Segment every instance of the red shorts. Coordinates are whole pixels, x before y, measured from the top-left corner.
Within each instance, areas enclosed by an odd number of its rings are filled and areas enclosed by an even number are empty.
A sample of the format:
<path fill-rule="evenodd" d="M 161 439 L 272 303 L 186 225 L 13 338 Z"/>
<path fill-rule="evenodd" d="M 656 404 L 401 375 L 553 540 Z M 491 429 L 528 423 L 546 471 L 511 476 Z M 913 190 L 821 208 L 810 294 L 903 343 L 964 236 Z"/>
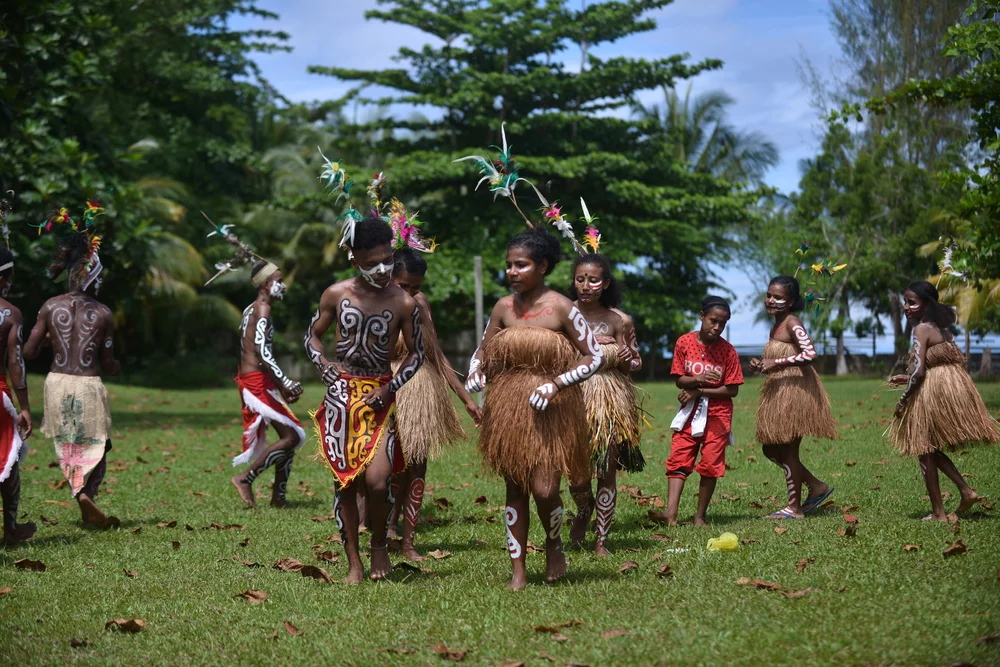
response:
<path fill-rule="evenodd" d="M 689 420 L 682 431 L 673 433 L 670 454 L 666 463 L 666 471 L 668 478 L 676 478 L 685 479 L 695 470 L 701 477 L 718 478 L 724 477 L 725 467 L 725 450 L 729 440 L 730 428 L 721 418 L 708 415 L 705 433 L 700 437 L 696 438 L 691 435 L 691 425 Z M 701 461 L 695 467 L 695 462 L 700 447 L 701 451 Z"/>

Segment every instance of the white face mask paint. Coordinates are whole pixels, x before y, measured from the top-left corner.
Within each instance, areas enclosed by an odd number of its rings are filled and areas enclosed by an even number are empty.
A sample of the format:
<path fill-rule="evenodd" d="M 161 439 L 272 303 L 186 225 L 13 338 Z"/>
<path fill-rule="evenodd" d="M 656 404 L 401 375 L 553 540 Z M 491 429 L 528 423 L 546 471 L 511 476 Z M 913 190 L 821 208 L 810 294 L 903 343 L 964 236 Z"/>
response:
<path fill-rule="evenodd" d="M 0 296 L 4 297 L 5 299 L 8 295 L 11 288 L 11 284 L 8 284 L 3 287 L 2 291 L 0 291 Z"/>
<path fill-rule="evenodd" d="M 371 285 L 376 288 L 381 289 L 385 288 L 391 280 L 386 281 L 386 284 L 380 284 L 378 281 L 388 276 L 391 276 L 392 268 L 391 264 L 380 263 L 372 268 L 367 270 L 359 268 L 362 277 Z"/>
<path fill-rule="evenodd" d="M 273 282 L 270 288 L 269 293 L 272 298 L 282 299 L 284 294 L 288 288 L 283 282 L 277 281 Z"/>

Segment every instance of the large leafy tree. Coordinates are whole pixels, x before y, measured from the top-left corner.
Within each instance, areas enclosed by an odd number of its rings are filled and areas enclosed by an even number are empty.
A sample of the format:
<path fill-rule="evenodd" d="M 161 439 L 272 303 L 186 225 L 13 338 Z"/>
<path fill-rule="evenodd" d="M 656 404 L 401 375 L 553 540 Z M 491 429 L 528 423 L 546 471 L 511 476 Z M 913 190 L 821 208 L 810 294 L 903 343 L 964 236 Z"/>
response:
<path fill-rule="evenodd" d="M 669 4 L 669 0 L 626 0 L 574 6 L 563 0 L 381 0 L 367 18 L 413 26 L 425 33 L 429 43 L 418 49 L 405 46 L 398 51 L 399 69 L 359 70 L 330 65 L 312 67 L 310 71 L 391 90 L 385 98 L 358 98 L 371 104 L 416 105 L 432 109 L 425 119 L 394 113 L 357 125 L 350 134 L 381 132 L 374 147 L 384 155 L 391 190 L 420 212 L 428 233 L 444 243 L 431 262 L 430 291 L 447 328 L 471 328 L 473 318 L 471 256 L 480 253 L 496 282 L 488 285 L 494 297 L 503 292 L 499 284 L 506 241 L 525 226 L 511 205 L 494 203 L 488 191 L 473 192 L 475 175 L 469 163 L 453 164 L 454 159 L 499 143 L 502 122 L 524 176 L 536 181 L 548 199 L 562 202 L 567 213 L 576 213 L 581 195 L 599 220 L 607 252 L 626 269 L 623 276 L 629 289 L 625 307 L 636 315 L 643 339 L 657 349 L 689 325 L 687 317 L 711 284 L 706 258 L 725 244 L 725 232 L 747 216 L 747 194 L 735 194 L 731 185 L 709 173 L 694 173 L 672 153 L 661 122 L 623 117 L 637 92 L 667 86 L 722 64 L 714 59 L 689 65 L 682 54 L 654 60 L 595 56 L 595 48 L 656 26 L 646 13 Z M 569 283 L 564 265 L 550 280 L 557 288 Z M 330 151 L 352 151 L 346 141 Z M 534 197 L 521 195 L 522 209 Z M 540 217 L 534 205 L 525 212 Z"/>

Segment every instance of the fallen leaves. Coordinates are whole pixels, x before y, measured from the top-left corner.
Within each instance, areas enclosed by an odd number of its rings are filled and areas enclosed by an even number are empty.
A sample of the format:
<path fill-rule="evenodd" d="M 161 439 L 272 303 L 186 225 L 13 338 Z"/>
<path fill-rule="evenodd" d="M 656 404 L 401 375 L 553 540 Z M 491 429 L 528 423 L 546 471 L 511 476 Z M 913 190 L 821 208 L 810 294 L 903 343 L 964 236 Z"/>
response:
<path fill-rule="evenodd" d="M 776 592 L 789 599 L 796 599 L 804 596 L 815 589 L 810 587 L 802 590 L 788 590 L 778 582 L 770 582 L 759 579 L 744 578 L 740 578 L 735 581 L 736 584 L 759 590 L 766 590 Z"/>
<path fill-rule="evenodd" d="M 852 460 L 849 460 L 845 462 L 845 466 L 848 467 L 854 467 L 856 464 L 856 462 Z"/>
<path fill-rule="evenodd" d="M 657 576 L 661 578 L 669 578 L 673 577 L 674 573 L 670 565 L 665 563 L 660 565 L 657 569 Z"/>
<path fill-rule="evenodd" d="M 71 638 L 70 643 L 72 648 L 85 648 L 89 647 L 89 642 L 85 640 L 79 640 L 75 638 Z"/>
<path fill-rule="evenodd" d="M 846 522 L 850 524 L 854 524 L 858 523 L 858 519 L 855 515 L 851 514 L 845 514 L 843 518 Z"/>
<path fill-rule="evenodd" d="M 4 588 L 0 588 L 0 597 L 2 597 L 12 592 L 15 589 L 12 587 L 2 587 Z"/>
<path fill-rule="evenodd" d="M 781 535 L 786 533 L 788 529 L 780 526 L 776 526 L 774 529 L 774 533 L 778 535 Z"/>
<path fill-rule="evenodd" d="M 171 521 L 161 521 L 155 525 L 159 528 L 171 528 L 176 527 L 177 523 L 176 519 Z"/>
<path fill-rule="evenodd" d="M 467 651 L 461 650 L 451 650 L 447 648 L 443 642 L 438 642 L 431 650 L 442 658 L 449 661 L 460 662 L 465 658 Z"/>
<path fill-rule="evenodd" d="M 946 558 L 963 554 L 968 552 L 970 550 L 961 539 L 958 539 L 944 550 L 943 555 Z"/>
<path fill-rule="evenodd" d="M 651 535 L 651 539 L 659 541 L 667 542 L 671 542 L 672 538 L 664 534 L 660 533 L 655 533 Z"/>
<path fill-rule="evenodd" d="M 15 560 L 14 564 L 17 569 L 41 572 L 46 572 L 46 566 L 42 561 L 26 559 Z"/>
<path fill-rule="evenodd" d="M 41 514 L 40 519 L 43 524 L 47 526 L 56 526 L 60 524 L 58 520 L 49 519 Z"/>
<path fill-rule="evenodd" d="M 220 524 L 213 521 L 207 526 L 203 529 L 230 530 L 243 530 L 247 527 L 245 525 L 237 524 Z"/>
<path fill-rule="evenodd" d="M 800 573 L 805 571 L 808 565 L 815 563 L 815 557 L 807 557 L 799 560 L 796 564 L 796 572 Z"/>
<path fill-rule="evenodd" d="M 624 574 L 639 568 L 639 564 L 634 561 L 625 561 L 619 569 L 619 573 Z"/>
<path fill-rule="evenodd" d="M 140 632 L 146 628 L 147 622 L 143 619 L 131 619 L 118 618 L 110 620 L 106 624 L 104 629 L 108 630 L 130 633 L 136 633 Z"/>
<path fill-rule="evenodd" d="M 264 591 L 255 589 L 248 589 L 242 593 L 232 596 L 235 598 L 240 598 L 251 604 L 262 604 L 269 598 L 269 594 Z"/>
<path fill-rule="evenodd" d="M 1000 635 L 995 635 L 991 636 L 985 636 L 981 637 L 974 642 L 975 645 L 980 645 L 982 644 L 987 645 L 1000 644 Z"/>
<path fill-rule="evenodd" d="M 295 625 L 288 621 L 283 621 L 282 624 L 290 636 L 299 636 L 303 634 Z"/>
<path fill-rule="evenodd" d="M 442 510 L 447 510 L 451 505 L 450 501 L 446 497 L 443 497 L 435 499 L 434 504 L 437 509 Z"/>
<path fill-rule="evenodd" d="M 562 629 L 583 625 L 581 620 L 575 619 L 554 625 L 532 625 L 531 627 L 535 632 L 540 633 L 559 634 Z"/>
<path fill-rule="evenodd" d="M 329 550 L 323 551 L 318 551 L 314 554 L 317 560 L 321 562 L 327 562 L 336 564 L 339 563 L 339 553 Z"/>
<path fill-rule="evenodd" d="M 285 572 L 299 572 L 305 565 L 295 558 L 285 557 L 278 560 L 272 567 L 275 569 Z"/>
<path fill-rule="evenodd" d="M 487 496 L 483 495 L 477 497 L 474 501 L 475 506 L 476 505 L 486 505 L 488 504 L 488 500 Z"/>
<path fill-rule="evenodd" d="M 181 542 L 175 540 L 171 542 L 173 550 L 179 550 L 181 546 Z"/>
<path fill-rule="evenodd" d="M 451 552 L 442 550 L 441 549 L 437 549 L 427 554 L 437 560 L 445 559 L 451 556 L 452 554 Z"/>
<path fill-rule="evenodd" d="M 805 596 L 808 593 L 814 590 L 812 587 L 808 587 L 808 588 L 800 590 L 790 591 L 785 590 L 783 591 L 779 591 L 783 596 L 789 599 L 793 599 Z"/>
<path fill-rule="evenodd" d="M 123 572 L 127 577 L 132 578 L 136 578 L 139 576 L 137 571 L 135 570 L 130 570 L 126 568 L 123 568 Z"/>
<path fill-rule="evenodd" d="M 317 523 L 322 522 L 328 521 L 334 518 L 334 517 L 327 515 L 323 515 L 319 516 L 315 516 L 311 518 L 312 521 Z"/>
<path fill-rule="evenodd" d="M 322 568 L 311 565 L 303 565 L 300 570 L 301 576 L 312 578 L 323 582 L 324 583 L 332 583 L 332 580 L 326 571 Z"/>
<path fill-rule="evenodd" d="M 601 633 L 601 639 L 611 639 L 624 636 L 629 636 L 632 634 L 626 630 L 618 628 L 620 629 L 616 629 L 606 630 Z"/>
<path fill-rule="evenodd" d="M 922 545 L 907 544 L 902 547 L 903 552 L 913 552 L 917 551 L 920 547 Z"/>

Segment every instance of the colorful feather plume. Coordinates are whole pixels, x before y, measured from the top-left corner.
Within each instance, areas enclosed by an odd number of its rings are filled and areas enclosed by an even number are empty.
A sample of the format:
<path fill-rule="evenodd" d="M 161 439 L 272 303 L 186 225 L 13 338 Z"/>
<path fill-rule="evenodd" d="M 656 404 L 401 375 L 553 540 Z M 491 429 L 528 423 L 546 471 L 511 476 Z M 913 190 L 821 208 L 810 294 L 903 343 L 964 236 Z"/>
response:
<path fill-rule="evenodd" d="M 553 202 L 552 204 L 543 209 L 543 215 L 564 237 L 570 240 L 576 250 L 582 254 L 583 250 L 576 239 L 571 225 L 567 220 L 557 202 Z"/>
<path fill-rule="evenodd" d="M 263 261 L 267 260 L 253 252 L 249 245 L 241 241 L 230 229 L 234 226 L 229 224 L 219 225 L 213 222 L 205 212 L 201 210 L 201 213 L 208 223 L 213 227 L 214 231 L 210 233 L 208 237 L 218 235 L 236 248 L 235 254 L 231 259 L 215 264 L 217 272 L 205 283 L 206 287 L 224 274 L 234 270 L 239 264 L 250 263 L 255 259 Z"/>
<path fill-rule="evenodd" d="M 433 240 L 427 241 L 420 234 L 419 226 L 423 223 L 417 219 L 417 213 L 411 214 L 397 198 L 393 198 L 390 202 L 389 209 L 389 222 L 394 234 L 393 250 L 397 250 L 408 247 L 420 252 L 431 253 L 436 249 L 437 245 Z"/>

